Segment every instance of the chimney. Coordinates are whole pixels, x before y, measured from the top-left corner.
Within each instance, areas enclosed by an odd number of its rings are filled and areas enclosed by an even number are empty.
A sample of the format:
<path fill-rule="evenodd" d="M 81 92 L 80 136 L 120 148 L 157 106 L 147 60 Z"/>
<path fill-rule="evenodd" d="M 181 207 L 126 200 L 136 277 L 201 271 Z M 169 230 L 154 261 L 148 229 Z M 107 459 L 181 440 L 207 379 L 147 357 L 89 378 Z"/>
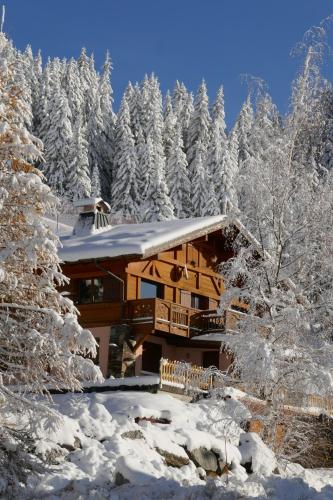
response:
<path fill-rule="evenodd" d="M 111 208 L 109 204 L 100 198 L 95 198 L 86 198 L 75 201 L 73 205 L 81 209 L 76 223 L 73 230 L 73 235 L 79 236 L 93 234 L 111 226 L 110 225 L 109 216 Z"/>

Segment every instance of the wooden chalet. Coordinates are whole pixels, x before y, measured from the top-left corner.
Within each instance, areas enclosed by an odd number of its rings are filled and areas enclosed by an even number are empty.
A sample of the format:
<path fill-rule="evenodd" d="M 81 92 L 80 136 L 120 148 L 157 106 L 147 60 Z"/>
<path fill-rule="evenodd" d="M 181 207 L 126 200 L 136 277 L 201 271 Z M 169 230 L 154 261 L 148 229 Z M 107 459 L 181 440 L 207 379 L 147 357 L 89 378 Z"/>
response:
<path fill-rule="evenodd" d="M 230 361 L 226 353 L 220 351 L 221 340 L 226 329 L 234 329 L 244 307 L 237 303 L 222 317 L 217 313 L 220 297 L 224 290 L 223 278 L 218 270 L 220 264 L 233 256 L 233 241 L 240 231 L 247 242 L 248 235 L 239 222 L 222 215 L 207 217 L 149 223 L 110 225 L 106 207 L 100 199 L 89 199 L 77 204 L 83 208 L 72 235 L 60 238 L 63 246 L 60 252 L 63 271 L 70 279 L 70 283 L 64 290 L 74 301 L 80 313 L 80 323 L 91 330 L 99 344 L 98 361 L 104 376 L 127 376 L 144 372 L 158 372 L 160 357 L 175 360 L 182 360 L 203 366 L 215 365 L 222 369 L 226 369 Z"/>

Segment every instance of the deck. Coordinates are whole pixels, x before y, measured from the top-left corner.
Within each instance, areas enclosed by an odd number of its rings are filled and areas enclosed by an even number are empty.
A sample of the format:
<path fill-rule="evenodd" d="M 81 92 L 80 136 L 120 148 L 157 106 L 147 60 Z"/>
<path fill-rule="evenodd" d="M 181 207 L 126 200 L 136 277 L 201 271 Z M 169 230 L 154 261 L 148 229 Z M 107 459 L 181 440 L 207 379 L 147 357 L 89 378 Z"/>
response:
<path fill-rule="evenodd" d="M 80 305 L 78 306 L 81 316 L 81 322 L 88 327 L 97 326 L 101 324 L 116 324 L 120 322 L 125 322 L 132 325 L 137 333 L 150 330 L 158 331 L 189 338 L 199 334 L 211 332 L 225 332 L 226 330 L 234 330 L 240 316 L 238 312 L 228 311 L 222 316 L 215 310 L 206 310 L 202 311 L 192 308 L 183 306 L 167 300 L 156 298 L 151 298 L 147 299 L 128 300 L 124 304 L 118 303 L 97 303 Z"/>

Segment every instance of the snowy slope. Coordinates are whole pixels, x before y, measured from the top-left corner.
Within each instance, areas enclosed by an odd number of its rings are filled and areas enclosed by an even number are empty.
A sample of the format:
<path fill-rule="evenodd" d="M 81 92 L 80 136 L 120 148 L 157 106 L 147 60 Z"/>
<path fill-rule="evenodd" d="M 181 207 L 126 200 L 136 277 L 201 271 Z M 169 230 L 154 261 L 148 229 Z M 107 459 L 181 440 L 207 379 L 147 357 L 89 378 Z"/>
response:
<path fill-rule="evenodd" d="M 166 249 L 191 239 L 218 229 L 224 226 L 228 218 L 222 214 L 218 216 L 203 217 L 137 224 L 123 224 L 111 227 L 92 235 L 87 235 L 79 237 L 75 236 L 66 236 L 61 239 L 63 247 L 59 252 L 60 258 L 64 261 L 74 261 L 82 259 L 94 258 L 113 257 L 124 255 L 132 255 L 145 256 L 152 255 L 157 251 L 161 251 L 161 248 Z"/>
<path fill-rule="evenodd" d="M 27 498 L 55 498 L 70 499 L 74 498 L 149 499 L 173 498 L 190 500 L 228 498 L 233 499 L 254 497 L 292 500 L 328 499 L 333 497 L 333 470 L 309 471 L 298 465 L 285 462 L 278 464 L 274 455 L 255 434 L 243 432 L 238 424 L 249 416 L 248 410 L 240 403 L 232 398 L 225 400 L 217 399 L 203 400 L 196 403 L 185 403 L 168 395 L 133 392 L 118 392 L 86 395 L 59 395 L 54 398 L 56 406 L 64 417 L 59 429 L 52 428 L 47 432 L 41 428 L 38 433 L 37 452 L 47 458 L 53 457 L 53 464 L 50 470 L 36 478 L 31 477 L 27 491 Z M 187 456 L 185 449 L 194 450 L 201 446 L 220 455 L 221 460 L 231 465 L 229 474 L 206 479 L 204 471 L 196 467 L 192 461 L 180 467 L 168 465 L 159 450 L 186 460 Z M 160 424 L 147 420 L 135 421 L 136 417 L 157 418 L 167 418 L 171 424 Z M 252 460 L 253 474 L 247 474 L 241 464 Z M 117 477 L 125 478 L 125 484 L 116 486 Z"/>

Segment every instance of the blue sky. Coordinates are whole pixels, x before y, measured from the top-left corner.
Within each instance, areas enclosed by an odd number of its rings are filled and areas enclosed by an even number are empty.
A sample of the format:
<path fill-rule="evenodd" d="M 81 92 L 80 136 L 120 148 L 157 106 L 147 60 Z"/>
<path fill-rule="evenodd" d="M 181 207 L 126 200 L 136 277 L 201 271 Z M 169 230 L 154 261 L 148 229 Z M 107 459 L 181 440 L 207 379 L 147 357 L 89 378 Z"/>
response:
<path fill-rule="evenodd" d="M 222 82 L 225 90 L 227 121 L 229 125 L 233 122 L 246 95 L 246 87 L 241 82 L 241 74 L 250 74 L 261 77 L 267 82 L 269 90 L 281 111 L 286 112 L 290 91 L 290 84 L 298 69 L 301 60 L 290 57 L 290 51 L 301 38 L 305 30 L 333 12 L 333 0 L 88 0 L 8 0 L 6 4 L 5 30 L 17 47 L 23 48 L 30 42 L 34 51 L 40 48 L 44 57 L 77 57 L 83 45 L 90 52 L 94 52 L 97 66 L 101 67 L 106 49 L 110 51 L 114 66 L 112 77 L 116 109 L 128 80 L 141 81 L 145 73 L 155 72 L 159 78 L 163 92 L 168 88 L 172 88 L 176 79 L 182 80 L 190 90 L 195 92 L 202 78 L 206 79 L 211 99 Z M 327 75 L 333 78 L 333 62 L 331 58 L 324 69 Z M 333 26 L 329 38 L 333 42 Z"/>

